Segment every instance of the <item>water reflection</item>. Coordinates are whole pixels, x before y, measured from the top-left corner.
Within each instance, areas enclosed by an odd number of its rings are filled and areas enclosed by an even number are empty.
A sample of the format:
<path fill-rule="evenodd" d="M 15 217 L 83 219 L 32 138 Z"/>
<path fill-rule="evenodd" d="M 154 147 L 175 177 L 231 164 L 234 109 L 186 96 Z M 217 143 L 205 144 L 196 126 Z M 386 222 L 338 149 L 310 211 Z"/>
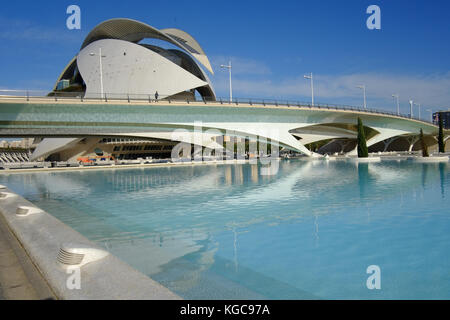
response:
<path fill-rule="evenodd" d="M 368 187 L 369 187 L 370 176 L 369 171 L 369 164 L 367 163 L 359 163 L 358 165 L 357 163 L 358 177 L 358 181 L 360 194 L 360 198 L 363 199 L 366 197 Z"/>
<path fill-rule="evenodd" d="M 429 165 L 430 164 L 423 163 L 422 166 L 422 171 L 421 169 L 422 175 L 422 187 L 425 188 L 426 184 L 427 177 L 427 173 Z"/>
<path fill-rule="evenodd" d="M 318 218 L 316 214 L 314 217 L 314 227 L 315 227 L 314 229 L 315 243 L 317 247 L 319 244 L 319 229 Z"/>
<path fill-rule="evenodd" d="M 79 208 L 79 215 L 114 217 L 113 224 L 123 231 L 124 226 L 137 227 L 139 232 L 161 230 L 181 231 L 194 229 L 200 232 L 219 230 L 234 223 L 239 228 L 258 223 L 276 224 L 310 215 L 317 216 L 332 213 L 348 206 L 360 205 L 364 201 L 368 206 L 387 197 L 400 197 L 405 190 L 415 189 L 418 184 L 423 187 L 439 178 L 442 197 L 445 197 L 445 179 L 447 164 L 440 163 L 437 171 L 434 164 L 389 163 L 385 164 L 355 164 L 343 162 L 329 163 L 318 161 L 291 161 L 281 162 L 278 174 L 268 178 L 261 178 L 258 165 L 234 165 L 134 170 L 99 171 L 86 173 L 75 172 L 8 175 L 1 176 L 1 182 L 33 201 L 38 201 L 45 207 L 51 202 L 57 201 L 62 207 L 66 201 L 72 206 L 71 214 Z M 118 215 L 117 211 L 126 211 L 126 215 Z M 64 213 L 53 214 L 64 217 Z M 132 220 L 138 219 L 140 226 Z M 355 198 L 355 190 L 359 196 Z"/>
<path fill-rule="evenodd" d="M 367 213 L 360 217 L 356 215 L 350 222 L 360 226 L 396 214 L 389 210 L 376 210 L 377 206 L 394 198 L 399 204 L 410 202 L 414 194 L 434 187 L 440 190 L 440 198 L 445 198 L 448 164 L 417 164 L 410 162 L 361 163 L 289 160 L 280 162 L 279 172 L 272 176 L 261 176 L 260 166 L 254 164 L 223 165 L 73 172 L 0 175 L 0 183 L 23 195 L 91 239 L 97 242 L 143 272 L 169 282 L 172 289 L 182 292 L 188 292 L 216 279 L 218 270 L 229 278 L 238 279 L 249 276 L 247 255 L 249 251 L 242 243 L 249 237 L 261 228 L 267 233 L 307 221 L 307 235 L 301 234 L 303 241 L 310 241 L 316 250 L 322 249 L 329 232 L 324 221 L 331 216 L 338 216 L 353 210 Z M 258 277 L 296 295 L 301 294 L 294 288 L 287 288 L 259 273 Z M 278 239 L 272 239 L 268 246 L 277 245 Z M 344 232 L 339 234 L 340 239 L 348 235 Z M 290 236 L 287 243 L 296 237 Z"/>
<path fill-rule="evenodd" d="M 439 163 L 439 171 L 440 179 L 441 195 L 443 199 L 445 195 L 445 169 L 447 165 L 446 163 Z"/>
<path fill-rule="evenodd" d="M 233 240 L 234 257 L 235 272 L 238 272 L 238 266 L 237 249 L 237 234 L 235 226 L 233 229 L 234 242 Z"/>

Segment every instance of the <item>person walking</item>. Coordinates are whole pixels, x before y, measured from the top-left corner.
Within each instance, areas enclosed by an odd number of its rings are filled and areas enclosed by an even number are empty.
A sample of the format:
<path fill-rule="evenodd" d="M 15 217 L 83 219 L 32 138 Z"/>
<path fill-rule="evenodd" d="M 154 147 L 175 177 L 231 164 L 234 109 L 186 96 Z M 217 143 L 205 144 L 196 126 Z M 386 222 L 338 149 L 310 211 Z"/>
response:
<path fill-rule="evenodd" d="M 158 91 L 156 91 L 155 96 L 155 100 L 158 100 L 158 95 L 159 97 Z"/>

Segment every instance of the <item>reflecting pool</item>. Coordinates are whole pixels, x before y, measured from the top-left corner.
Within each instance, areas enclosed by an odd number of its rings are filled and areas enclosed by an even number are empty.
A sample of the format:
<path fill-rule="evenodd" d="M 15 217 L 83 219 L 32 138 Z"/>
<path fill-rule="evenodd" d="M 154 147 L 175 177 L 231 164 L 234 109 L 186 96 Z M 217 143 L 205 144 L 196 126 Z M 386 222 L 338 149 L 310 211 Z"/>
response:
<path fill-rule="evenodd" d="M 269 176 L 261 175 L 262 166 L 254 164 L 213 165 L 84 171 L 0 174 L 0 182 L 23 196 L 142 272 L 186 299 L 450 299 L 450 256 L 449 163 L 420 164 L 407 161 L 383 161 L 379 163 L 357 164 L 344 161 L 316 161 L 282 160 L 277 175 Z M 370 265 L 379 265 L 381 289 L 368 290 L 366 282 L 370 275 L 366 271 Z"/>

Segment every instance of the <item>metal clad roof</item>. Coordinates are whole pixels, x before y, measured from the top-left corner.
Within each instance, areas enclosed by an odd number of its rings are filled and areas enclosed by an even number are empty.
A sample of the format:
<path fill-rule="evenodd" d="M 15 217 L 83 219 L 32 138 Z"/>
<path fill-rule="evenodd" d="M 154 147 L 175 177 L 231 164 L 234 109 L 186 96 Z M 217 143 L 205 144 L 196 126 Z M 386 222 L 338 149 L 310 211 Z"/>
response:
<path fill-rule="evenodd" d="M 122 18 L 118 18 L 105 21 L 96 26 L 88 35 L 82 44 L 81 49 L 85 48 L 86 46 L 95 41 L 103 39 L 118 39 L 136 43 L 146 38 L 160 39 L 168 42 L 188 52 L 206 68 L 212 73 L 213 73 L 209 60 L 196 40 L 184 31 L 177 29 L 167 29 L 159 30 L 149 25 L 135 20 Z"/>

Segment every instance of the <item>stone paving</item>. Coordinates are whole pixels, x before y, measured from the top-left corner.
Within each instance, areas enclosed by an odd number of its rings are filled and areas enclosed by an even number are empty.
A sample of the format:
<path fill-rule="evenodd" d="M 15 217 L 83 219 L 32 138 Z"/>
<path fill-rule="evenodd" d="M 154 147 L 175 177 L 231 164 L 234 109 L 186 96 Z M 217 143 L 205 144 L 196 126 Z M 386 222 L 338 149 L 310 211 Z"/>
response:
<path fill-rule="evenodd" d="M 5 224 L 4 220 L 0 218 L 0 300 L 27 300 L 50 299 L 54 298 L 41 277 L 40 273 L 36 270 L 26 254 L 20 246 Z M 16 252 L 21 249 L 23 252 Z"/>

